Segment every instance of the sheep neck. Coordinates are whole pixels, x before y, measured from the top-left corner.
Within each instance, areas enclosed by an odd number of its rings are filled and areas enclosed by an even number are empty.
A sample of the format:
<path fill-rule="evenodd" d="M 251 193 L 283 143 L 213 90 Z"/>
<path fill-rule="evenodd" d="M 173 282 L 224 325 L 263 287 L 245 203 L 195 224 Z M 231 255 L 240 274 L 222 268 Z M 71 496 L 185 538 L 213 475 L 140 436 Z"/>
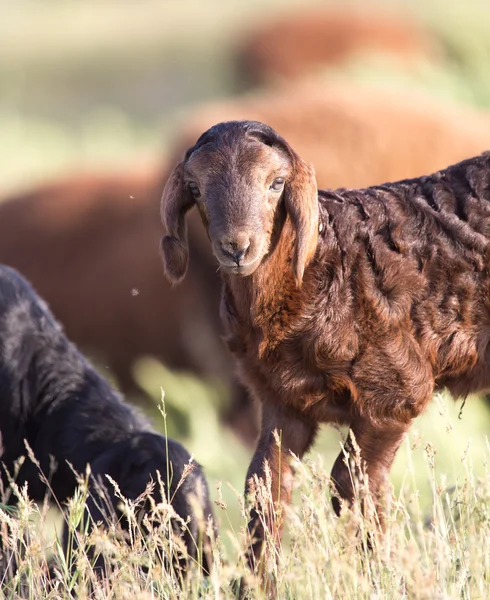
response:
<path fill-rule="evenodd" d="M 259 333 L 261 338 L 274 339 L 278 342 L 284 335 L 285 330 L 292 319 L 299 316 L 305 303 L 305 290 L 297 287 L 294 277 L 292 266 L 295 236 L 291 222 L 288 218 L 284 224 L 279 240 L 269 255 L 251 276 L 243 278 L 225 275 L 225 290 L 224 303 L 225 311 L 233 313 L 236 321 L 230 328 L 243 340 L 249 338 L 253 332 Z M 309 260 L 305 270 L 305 280 L 308 276 L 308 267 L 315 253 L 318 243 L 317 233 L 312 240 Z"/>

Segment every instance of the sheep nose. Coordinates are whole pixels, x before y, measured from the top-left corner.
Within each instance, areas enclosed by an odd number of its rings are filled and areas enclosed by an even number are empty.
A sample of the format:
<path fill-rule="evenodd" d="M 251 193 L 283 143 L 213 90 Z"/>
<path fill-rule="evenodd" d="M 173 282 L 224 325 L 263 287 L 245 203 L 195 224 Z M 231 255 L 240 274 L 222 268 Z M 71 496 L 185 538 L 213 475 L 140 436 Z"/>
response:
<path fill-rule="evenodd" d="M 227 238 L 221 241 L 221 248 L 224 254 L 230 258 L 239 266 L 241 260 L 245 255 L 250 245 L 250 240 L 247 234 L 238 234 L 232 239 Z"/>

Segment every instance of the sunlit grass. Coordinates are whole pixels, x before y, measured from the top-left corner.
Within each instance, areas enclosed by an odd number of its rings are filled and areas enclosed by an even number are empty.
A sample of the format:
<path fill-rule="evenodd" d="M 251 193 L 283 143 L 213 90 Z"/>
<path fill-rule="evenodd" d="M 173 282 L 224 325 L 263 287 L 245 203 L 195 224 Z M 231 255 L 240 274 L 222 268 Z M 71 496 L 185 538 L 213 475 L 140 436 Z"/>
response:
<path fill-rule="evenodd" d="M 279 598 L 353 598 L 484 598 L 490 596 L 490 450 L 487 442 L 481 459 L 483 467 L 478 477 L 466 452 L 455 455 L 464 467 L 456 482 L 451 471 L 443 478 L 438 472 L 438 457 L 429 441 L 423 448 L 421 469 L 425 471 L 431 492 L 426 509 L 422 508 L 419 491 L 409 476 L 393 494 L 385 536 L 380 536 L 373 521 L 362 516 L 357 505 L 352 510 L 344 510 L 340 518 L 334 516 L 330 503 L 329 475 L 321 458 L 314 454 L 302 463 L 295 461 L 296 489 L 292 506 L 286 511 L 287 529 L 282 551 L 269 565 L 271 577 L 275 579 Z M 9 575 L 5 572 L 2 589 L 5 598 L 70 598 L 122 598 L 234 598 L 233 582 L 247 574 L 244 557 L 246 513 L 242 496 L 237 493 L 232 501 L 238 506 L 239 519 L 232 530 L 226 503 L 219 499 L 214 507 L 221 532 L 211 549 L 215 564 L 212 574 L 206 577 L 197 563 L 191 562 L 186 576 L 170 568 L 167 559 L 185 551 L 170 527 L 171 507 L 165 504 L 156 506 L 143 522 L 137 519 L 134 505 L 121 498 L 131 535 L 123 539 L 116 528 L 77 532 L 82 518 L 87 489 L 82 477 L 80 490 L 64 511 L 72 537 L 76 536 L 78 543 L 68 561 L 59 539 L 40 516 L 41 509 L 31 503 L 23 490 L 18 490 L 19 503 L 14 512 L 0 509 L 3 542 L 8 548 L 7 559 L 19 566 Z M 107 575 L 105 579 L 97 578 L 93 568 L 95 557 L 101 553 L 106 557 Z M 409 465 L 417 461 L 412 450 L 417 433 L 408 438 L 405 450 Z M 453 430 L 447 433 L 451 449 L 458 444 L 457 433 Z M 263 598 L 260 588 L 251 587 L 251 598 Z M 373 548 L 369 550 L 364 542 L 370 534 Z"/>

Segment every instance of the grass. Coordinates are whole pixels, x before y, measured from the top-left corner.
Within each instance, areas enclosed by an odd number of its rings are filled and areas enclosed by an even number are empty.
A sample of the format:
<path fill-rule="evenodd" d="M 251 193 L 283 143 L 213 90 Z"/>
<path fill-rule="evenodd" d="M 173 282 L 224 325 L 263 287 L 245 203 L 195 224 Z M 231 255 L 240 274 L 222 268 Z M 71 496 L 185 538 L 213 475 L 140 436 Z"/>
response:
<path fill-rule="evenodd" d="M 330 504 L 329 473 L 344 434 L 326 426 L 315 446 L 304 462 L 295 461 L 296 478 L 292 506 L 287 511 L 287 525 L 277 565 L 269 566 L 277 583 L 279 598 L 373 599 L 378 598 L 490 598 L 490 447 L 487 436 L 489 419 L 487 406 L 477 398 L 469 398 L 460 418 L 461 405 L 444 395 L 437 395 L 426 413 L 417 420 L 400 451 L 392 473 L 393 496 L 384 539 L 376 538 L 373 550 L 368 552 L 361 543 L 375 527 L 371 519 L 364 519 L 357 508 L 336 518 Z M 166 390 L 164 415 L 175 415 L 168 424 L 163 417 L 154 423 L 163 431 L 179 438 L 205 468 L 220 534 L 211 547 L 216 566 L 210 578 L 204 577 L 198 565 L 192 562 L 186 579 L 166 567 L 162 557 L 169 560 L 183 549 L 170 526 L 171 507 L 163 502 L 141 523 L 134 506 L 120 498 L 133 535 L 129 544 L 116 528 L 83 533 L 70 559 L 65 557 L 60 538 L 63 521 L 52 516 L 47 504 L 37 506 L 29 501 L 26 490 L 15 490 L 20 502 L 15 510 L 0 506 L 0 531 L 9 555 L 19 566 L 15 576 L 0 583 L 3 598 L 96 598 L 101 600 L 127 598 L 155 599 L 234 598 L 232 583 L 247 572 L 244 557 L 247 514 L 241 492 L 251 453 L 220 425 L 218 388 L 186 374 L 174 374 L 148 358 L 136 365 L 136 376 L 158 400 L 162 385 Z M 63 510 L 63 519 L 68 523 L 72 540 L 82 518 L 87 491 L 86 480 L 81 478 L 79 491 Z M 103 553 L 110 565 L 107 579 L 100 581 L 94 574 L 94 554 Z M 251 598 L 264 598 L 258 587 L 251 592 Z"/>
<path fill-rule="evenodd" d="M 431 492 L 428 509 L 422 507 L 419 493 L 410 475 L 392 496 L 385 537 L 377 537 L 374 521 L 361 515 L 357 505 L 336 518 L 330 506 L 329 476 L 319 456 L 313 456 L 302 463 L 295 460 L 296 486 L 294 502 L 286 514 L 288 530 L 278 562 L 269 567 L 276 581 L 279 598 L 330 598 L 335 599 L 412 598 L 490 598 L 490 447 L 487 440 L 481 474 L 477 477 L 467 453 L 460 456 L 464 472 L 456 486 L 451 478 L 438 475 L 438 460 L 432 445 L 426 444 L 423 454 Z M 68 564 L 59 539 L 47 530 L 45 507 L 33 506 L 23 490 L 17 490 L 19 502 L 15 517 L 5 510 L 0 511 L 2 534 L 19 566 L 16 576 L 2 584 L 3 598 L 70 598 L 122 598 L 161 599 L 234 598 L 232 582 L 247 572 L 244 563 L 246 513 L 243 498 L 238 494 L 234 501 L 240 508 L 239 525 L 230 529 L 227 503 L 220 498 L 214 507 L 222 530 L 211 546 L 215 567 L 210 577 L 205 577 L 197 564 L 191 563 L 186 578 L 166 567 L 161 556 L 169 558 L 183 551 L 170 526 L 171 507 L 165 503 L 156 506 L 148 517 L 158 525 L 138 521 L 134 505 L 121 499 L 131 530 L 130 542 L 123 540 L 115 528 L 78 535 L 79 544 Z M 82 478 L 80 489 L 66 509 L 65 515 L 73 537 L 82 517 L 87 489 Z M 94 554 L 103 552 L 110 564 L 107 579 L 99 581 L 93 572 Z M 417 433 L 407 439 L 408 475 L 413 468 L 414 458 L 412 447 L 417 445 Z M 373 548 L 369 551 L 362 541 L 373 535 Z M 252 588 L 251 598 L 263 598 L 260 588 Z M 449 444 L 457 442 L 455 431 L 449 434 Z M 51 561 L 51 575 L 48 574 L 47 556 Z M 6 525 L 11 529 L 6 537 Z M 233 551 L 227 550 L 230 541 Z"/>
<path fill-rule="evenodd" d="M 236 501 L 236 490 L 243 491 L 244 477 L 252 456 L 252 449 L 244 447 L 230 431 L 223 428 L 219 415 L 223 400 L 223 391 L 215 384 L 204 382 L 189 374 L 171 372 L 153 359 L 146 358 L 139 361 L 135 368 L 135 375 L 140 385 L 158 402 L 164 389 L 167 414 L 171 416 L 167 425 L 170 437 L 177 437 L 204 467 L 212 490 L 221 482 L 222 494 L 228 507 L 227 520 L 233 528 L 237 528 L 239 521 L 239 507 Z M 409 484 L 419 492 L 423 510 L 429 510 L 432 500 L 431 472 L 427 471 L 425 448 L 431 446 L 435 454 L 435 476 L 447 480 L 452 485 L 459 485 L 470 467 L 476 477 L 484 476 L 487 438 L 490 427 L 490 411 L 488 403 L 476 396 L 469 397 L 463 408 L 461 401 L 454 402 L 448 394 L 436 394 L 428 408 L 422 416 L 415 420 L 410 431 L 410 442 L 400 448 L 392 470 L 392 481 L 397 493 Z M 312 452 L 329 472 L 340 450 L 346 431 L 326 426 L 321 429 Z M 155 425 L 163 431 L 163 421 L 156 416 Z"/>

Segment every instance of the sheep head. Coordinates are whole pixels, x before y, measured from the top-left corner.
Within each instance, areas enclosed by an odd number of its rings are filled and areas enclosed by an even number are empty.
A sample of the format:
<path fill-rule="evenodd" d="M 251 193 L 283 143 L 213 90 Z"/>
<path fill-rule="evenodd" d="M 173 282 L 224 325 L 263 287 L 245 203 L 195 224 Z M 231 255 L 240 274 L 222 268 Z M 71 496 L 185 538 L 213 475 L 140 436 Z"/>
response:
<path fill-rule="evenodd" d="M 247 121 L 232 121 L 215 125 L 201 136 L 195 145 L 186 152 L 184 160 L 177 165 L 168 180 L 163 193 L 161 211 L 166 234 L 162 240 L 162 253 L 166 275 L 172 283 L 177 283 L 185 276 L 188 259 L 185 219 L 185 212 L 196 204 L 208 233 L 215 256 L 226 273 L 238 276 L 249 276 L 256 270 L 269 252 L 274 228 L 281 205 L 290 218 L 295 232 L 293 267 L 296 284 L 301 285 L 304 270 L 316 247 L 318 224 L 318 210 L 317 187 L 314 172 L 273 129 L 259 122 Z"/>

